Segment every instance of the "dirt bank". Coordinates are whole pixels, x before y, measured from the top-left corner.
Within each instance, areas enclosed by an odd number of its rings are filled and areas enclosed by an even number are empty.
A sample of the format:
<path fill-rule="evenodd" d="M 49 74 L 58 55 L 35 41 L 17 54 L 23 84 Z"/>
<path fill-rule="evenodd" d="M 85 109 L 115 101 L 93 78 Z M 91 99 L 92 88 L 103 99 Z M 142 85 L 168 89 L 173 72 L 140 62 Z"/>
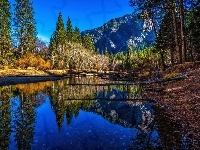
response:
<path fill-rule="evenodd" d="M 182 65 L 177 66 L 166 71 L 166 73 L 174 72 L 176 70 L 183 71 L 187 76 L 184 80 L 178 81 L 174 81 L 156 84 L 151 84 L 152 88 L 156 88 L 157 87 L 162 88 L 165 90 L 161 92 L 153 92 L 151 91 L 146 93 L 147 96 L 157 101 L 157 104 L 165 108 L 165 109 L 170 115 L 172 119 L 178 122 L 182 125 L 182 127 L 184 130 L 184 134 L 193 142 L 194 146 L 194 148 L 200 148 L 200 147 L 197 146 L 200 145 L 200 91 L 200 66 L 198 65 L 191 65 L 185 64 L 189 66 L 189 67 Z"/>
<path fill-rule="evenodd" d="M 0 86 L 11 85 L 23 83 L 30 83 L 37 82 L 48 81 L 57 80 L 65 78 L 66 70 L 47 70 L 49 71 L 36 70 L 33 68 L 29 68 L 31 69 L 22 70 L 24 69 L 4 69 L 0 70 Z"/>

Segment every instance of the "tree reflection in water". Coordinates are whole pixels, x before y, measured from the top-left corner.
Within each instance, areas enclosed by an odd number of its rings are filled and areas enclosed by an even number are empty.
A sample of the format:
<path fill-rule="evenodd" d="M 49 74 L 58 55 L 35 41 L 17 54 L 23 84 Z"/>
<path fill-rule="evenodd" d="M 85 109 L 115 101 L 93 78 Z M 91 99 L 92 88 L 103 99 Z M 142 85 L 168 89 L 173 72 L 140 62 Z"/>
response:
<path fill-rule="evenodd" d="M 25 93 L 21 92 L 21 93 L 18 97 L 18 105 L 13 113 L 14 117 L 14 129 L 16 133 L 15 135 L 16 147 L 19 149 L 25 149 L 23 150 L 31 149 L 31 143 L 33 142 L 34 130 L 35 124 L 36 112 L 35 110 L 36 106 L 32 101 L 35 97 L 35 95 L 26 95 Z"/>
<path fill-rule="evenodd" d="M 78 82 L 80 84 L 85 82 L 81 80 L 80 81 L 82 82 L 80 82 L 76 80 L 76 82 L 70 79 L 64 81 L 63 80 L 55 82 L 53 84 L 51 87 L 49 96 L 51 105 L 54 112 L 56 116 L 57 126 L 58 124 L 58 129 L 60 132 L 62 128 L 62 124 L 64 120 L 64 117 L 66 114 L 67 124 L 69 126 L 73 116 L 76 117 L 78 116 L 80 109 L 85 110 L 89 109 L 92 102 L 91 99 L 94 99 L 95 87 L 83 86 L 82 85 L 78 86 L 73 86 L 69 84 L 72 83 L 76 83 Z M 80 99 L 81 100 L 76 100 L 76 99 Z M 91 100 L 86 100 L 89 99 Z"/>
<path fill-rule="evenodd" d="M 0 144 L 0 148 L 1 150 L 8 149 L 10 142 L 11 126 L 11 110 L 10 99 L 12 96 L 12 92 L 9 87 L 0 87 L 0 142 L 1 140 Z"/>
<path fill-rule="evenodd" d="M 43 92 L 46 87 L 49 83 L 45 82 L 44 83 L 24 84 L 14 86 L 10 86 L 0 87 L 0 121 L 1 119 L 0 126 L 1 131 L 0 138 L 0 149 L 4 150 L 9 148 L 9 144 L 13 141 L 10 141 L 11 132 L 14 134 L 14 140 L 16 143 L 16 148 L 20 149 L 25 150 L 31 149 L 31 145 L 33 141 L 36 113 L 36 108 L 43 103 L 45 98 L 45 94 Z M 12 130 L 11 131 L 11 126 L 12 126 Z"/>
<path fill-rule="evenodd" d="M 162 144 L 162 148 L 167 149 L 183 149 L 183 145 L 182 140 L 183 142 L 182 134 L 183 136 L 183 130 L 180 123 L 178 123 L 172 120 L 168 114 L 163 110 L 165 109 L 160 108 L 157 106 L 154 107 L 155 111 L 155 119 L 154 121 L 161 139 L 163 146 Z"/>
<path fill-rule="evenodd" d="M 108 121 L 113 125 L 117 125 L 125 129 L 132 130 L 131 146 L 128 147 L 132 149 L 182 149 L 185 144 L 183 141 L 183 128 L 177 123 L 172 121 L 165 111 L 155 106 L 154 108 L 152 103 L 140 101 L 129 100 L 133 98 L 142 99 L 143 90 L 141 85 L 130 86 L 126 85 L 124 86 L 114 85 L 102 87 L 83 85 L 70 85 L 73 84 L 95 84 L 104 82 L 96 78 L 72 78 L 53 82 L 45 82 L 3 87 L 0 88 L 0 125 L 1 129 L 0 140 L 0 149 L 8 149 L 11 142 L 15 144 L 15 148 L 20 149 L 32 149 L 34 143 L 33 140 L 35 135 L 36 119 L 38 107 L 42 106 L 46 99 L 49 99 L 50 105 L 55 115 L 56 127 L 57 131 L 62 134 L 63 125 L 70 127 L 72 119 L 78 118 L 80 112 L 85 114 L 91 112 L 95 117 L 103 116 L 104 121 Z M 91 130 L 84 129 L 84 133 L 90 134 Z M 96 130 L 96 135 L 106 136 L 99 133 Z M 113 142 L 112 137 L 107 141 Z M 9 138 L 13 137 L 15 142 L 14 142 Z M 187 148 L 190 148 L 189 142 L 187 146 Z M 117 100 L 118 99 L 124 99 L 125 101 Z"/>

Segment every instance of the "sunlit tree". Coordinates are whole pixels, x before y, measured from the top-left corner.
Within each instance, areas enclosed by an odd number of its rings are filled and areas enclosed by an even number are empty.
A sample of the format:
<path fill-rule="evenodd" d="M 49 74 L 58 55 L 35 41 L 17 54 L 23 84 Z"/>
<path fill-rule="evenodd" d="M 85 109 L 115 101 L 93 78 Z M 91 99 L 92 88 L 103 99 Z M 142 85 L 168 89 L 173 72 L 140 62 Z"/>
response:
<path fill-rule="evenodd" d="M 90 35 L 88 34 L 84 36 L 82 40 L 83 46 L 88 50 L 92 52 L 94 52 L 95 48 L 94 44 Z"/>
<path fill-rule="evenodd" d="M 58 20 L 56 24 L 56 29 L 52 35 L 50 41 L 49 49 L 50 53 L 50 57 L 53 63 L 53 67 L 58 67 L 59 61 L 61 61 L 63 58 L 63 53 L 64 53 L 66 49 L 65 45 L 66 37 L 64 25 L 62 15 L 60 11 L 58 18 Z"/>
<path fill-rule="evenodd" d="M 74 35 L 73 39 L 75 40 L 72 40 L 76 43 L 82 43 L 82 40 L 79 28 L 77 27 L 75 27 L 74 31 Z"/>
<path fill-rule="evenodd" d="M 2 59 L 4 63 L 8 63 L 7 60 L 9 58 L 8 55 L 11 51 L 11 19 L 10 4 L 8 0 L 1 0 L 0 3 L 0 61 L 2 61 Z"/>
<path fill-rule="evenodd" d="M 73 28 L 72 23 L 70 18 L 69 16 L 67 21 L 66 28 L 66 32 L 67 42 L 72 42 L 74 37 L 73 36 Z"/>
<path fill-rule="evenodd" d="M 16 2 L 14 5 L 14 16 L 13 20 L 14 34 L 13 33 L 14 39 L 13 37 L 14 41 L 13 42 L 14 44 L 18 49 L 20 56 L 28 52 L 34 53 L 36 49 L 37 41 L 37 37 L 36 22 L 34 18 L 34 15 L 33 4 L 31 1 L 27 0 L 15 0 Z"/>

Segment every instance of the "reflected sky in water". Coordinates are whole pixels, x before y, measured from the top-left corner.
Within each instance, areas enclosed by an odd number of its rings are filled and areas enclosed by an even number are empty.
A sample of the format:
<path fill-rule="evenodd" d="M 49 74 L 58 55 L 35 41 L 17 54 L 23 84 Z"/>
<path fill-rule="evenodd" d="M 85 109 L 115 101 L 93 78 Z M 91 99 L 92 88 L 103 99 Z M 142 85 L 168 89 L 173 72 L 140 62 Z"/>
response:
<path fill-rule="evenodd" d="M 140 86 L 123 87 L 119 86 L 105 87 L 70 85 L 72 83 L 77 83 L 81 84 L 103 82 L 98 79 L 68 79 L 59 81 L 1 87 L 0 92 L 1 96 L 0 98 L 1 140 L 0 149 L 8 149 L 13 150 L 18 149 L 49 150 L 63 150 L 68 149 L 79 150 L 102 150 L 117 149 L 121 150 L 128 149 L 188 149 L 189 146 L 181 131 L 182 130 L 180 125 L 170 121 L 168 117 L 162 109 L 154 106 L 152 102 L 126 99 L 135 97 L 137 99 L 142 97 L 142 90 Z M 123 101 L 118 99 L 125 98 Z M 80 100 L 72 100 L 76 98 Z"/>
<path fill-rule="evenodd" d="M 67 124 L 67 119 L 64 120 L 61 132 L 58 131 L 56 121 L 55 123 L 56 118 L 54 114 L 50 108 L 49 101 L 45 105 L 39 108 L 38 113 L 36 129 L 35 139 L 33 144 L 36 149 L 41 148 L 40 145 L 44 148 L 52 148 L 62 149 L 66 148 L 77 149 L 96 149 L 94 148 L 104 149 L 115 148 L 115 149 L 119 148 L 123 149 L 130 145 L 131 143 L 130 139 L 132 135 L 130 129 L 127 129 L 119 125 L 114 125 L 104 119 L 102 116 L 94 114 L 94 113 L 81 110 L 80 109 L 79 114 L 76 118 L 73 117 L 69 126 Z"/>
<path fill-rule="evenodd" d="M 52 109 L 48 97 L 46 100 L 37 110 L 36 125 L 35 123 L 34 136 L 32 145 L 32 149 L 57 149 L 59 150 L 68 148 L 73 149 L 127 149 L 135 142 L 138 146 L 143 147 L 145 143 L 142 139 L 138 142 L 138 135 L 143 134 L 148 135 L 143 131 L 135 124 L 134 126 L 128 122 L 122 117 L 123 120 L 118 121 L 118 123 L 113 124 L 111 118 L 110 121 L 106 120 L 110 117 L 107 115 L 112 115 L 114 109 L 108 110 L 107 114 L 98 115 L 97 104 L 101 108 L 101 104 L 109 108 L 107 105 L 112 102 L 107 101 L 101 102 L 100 100 L 100 104 L 96 100 L 95 102 L 88 111 L 82 110 L 80 109 L 77 117 L 73 116 L 69 126 L 65 116 L 63 121 L 61 130 L 59 133 L 58 126 L 56 120 L 56 116 Z M 155 147 L 159 146 L 158 140 L 159 138 L 157 131 L 153 131 L 153 132 L 150 138 L 151 139 L 150 143 Z M 14 140 L 14 136 L 10 136 L 13 137 L 11 142 L 10 149 L 16 149 Z M 124 102 L 116 102 L 124 106 L 128 105 Z M 132 128 L 128 128 L 124 126 L 132 126 Z M 140 120 L 142 116 L 137 116 Z M 131 109 L 126 113 L 128 114 Z M 101 110 L 104 111 L 106 114 L 106 110 Z"/>

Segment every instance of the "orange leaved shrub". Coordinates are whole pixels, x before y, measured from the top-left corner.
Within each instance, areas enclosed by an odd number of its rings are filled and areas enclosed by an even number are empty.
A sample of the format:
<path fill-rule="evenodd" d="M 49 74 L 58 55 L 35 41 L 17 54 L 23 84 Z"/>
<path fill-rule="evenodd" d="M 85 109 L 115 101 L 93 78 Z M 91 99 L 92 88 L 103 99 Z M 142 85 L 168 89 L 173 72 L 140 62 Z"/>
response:
<path fill-rule="evenodd" d="M 28 68 L 29 67 L 33 67 L 40 70 L 46 70 L 51 68 L 51 63 L 49 61 L 45 61 L 42 57 L 38 56 L 36 56 L 33 54 L 28 53 L 28 54 L 23 55 L 20 59 L 16 60 L 16 65 L 21 68 L 24 69 Z"/>
<path fill-rule="evenodd" d="M 52 81 L 47 81 L 45 82 L 32 83 L 26 84 L 20 84 L 16 85 L 17 88 L 24 93 L 28 95 L 37 93 L 41 91 L 45 90 L 46 87 L 50 87 L 53 83 Z"/>

